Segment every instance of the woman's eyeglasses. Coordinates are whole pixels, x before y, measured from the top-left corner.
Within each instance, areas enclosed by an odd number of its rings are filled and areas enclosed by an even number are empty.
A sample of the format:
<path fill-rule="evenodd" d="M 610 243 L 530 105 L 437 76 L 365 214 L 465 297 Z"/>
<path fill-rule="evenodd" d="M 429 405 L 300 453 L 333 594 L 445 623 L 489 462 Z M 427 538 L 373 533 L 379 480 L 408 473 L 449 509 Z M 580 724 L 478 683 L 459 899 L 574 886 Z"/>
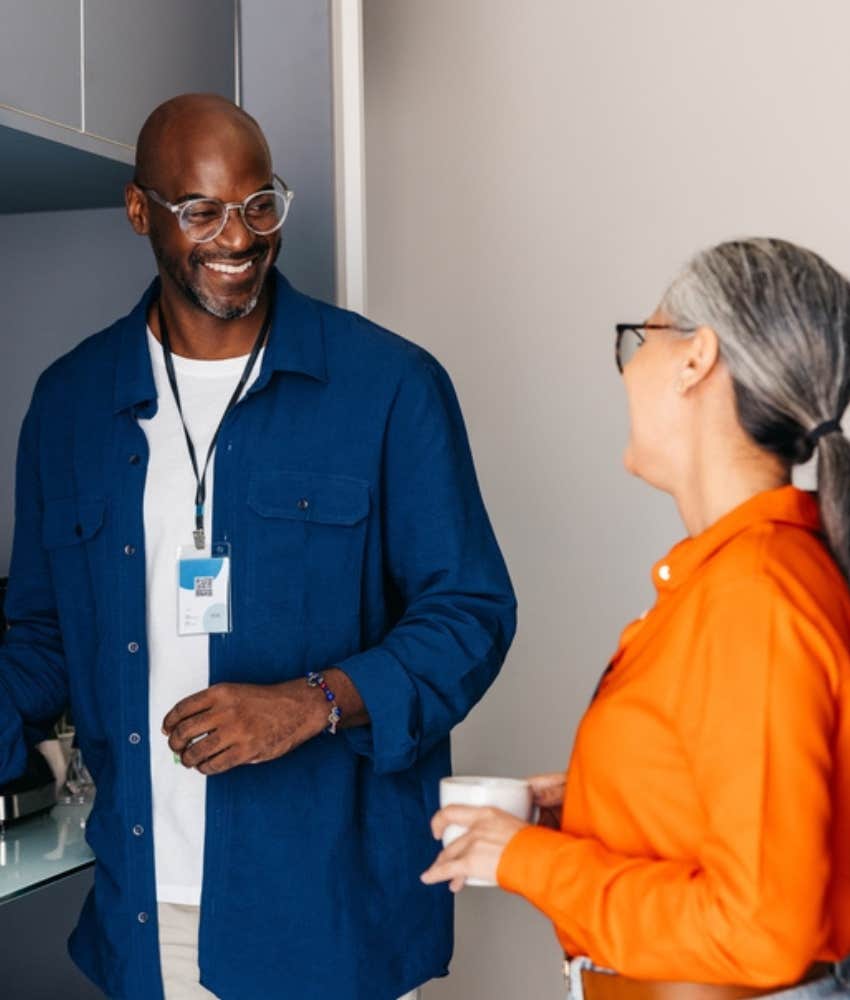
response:
<path fill-rule="evenodd" d="M 618 323 L 616 327 L 616 335 L 615 358 L 618 370 L 622 375 L 624 367 L 634 356 L 645 341 L 645 336 L 642 331 L 649 330 L 673 330 L 683 333 L 694 333 L 696 328 L 682 328 L 669 324 L 635 323 Z"/>

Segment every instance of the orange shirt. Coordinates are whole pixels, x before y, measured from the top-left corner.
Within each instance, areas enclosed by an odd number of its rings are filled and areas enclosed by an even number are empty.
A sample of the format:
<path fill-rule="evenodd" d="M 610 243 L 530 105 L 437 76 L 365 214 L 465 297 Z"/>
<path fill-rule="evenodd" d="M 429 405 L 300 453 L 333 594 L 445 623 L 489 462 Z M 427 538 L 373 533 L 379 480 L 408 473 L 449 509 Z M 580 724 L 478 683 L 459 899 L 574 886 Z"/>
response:
<path fill-rule="evenodd" d="M 790 486 L 753 497 L 695 538 L 679 543 L 653 571 L 658 598 L 651 612 L 625 629 L 612 665 L 579 728 L 568 773 L 561 832 L 532 826 L 516 835 L 505 850 L 497 873 L 501 887 L 522 895 L 552 919 L 564 951 L 636 978 L 697 981 L 769 987 L 796 981 L 814 959 L 835 960 L 850 952 L 850 590 L 818 535 L 820 521 L 815 498 Z"/>

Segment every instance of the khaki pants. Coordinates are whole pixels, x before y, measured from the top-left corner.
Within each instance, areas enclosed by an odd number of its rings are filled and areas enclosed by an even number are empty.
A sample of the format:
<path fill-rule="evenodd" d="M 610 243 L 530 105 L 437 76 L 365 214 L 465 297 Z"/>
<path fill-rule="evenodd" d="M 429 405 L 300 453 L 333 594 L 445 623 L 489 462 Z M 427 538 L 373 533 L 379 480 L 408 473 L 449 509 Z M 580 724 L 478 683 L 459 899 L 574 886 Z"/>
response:
<path fill-rule="evenodd" d="M 198 951 L 199 907 L 170 903 L 159 903 L 157 908 L 159 927 L 159 939 L 162 975 L 166 1000 L 216 1000 L 216 996 L 199 983 Z M 418 1000 L 418 991 L 414 991 L 399 1000 Z"/>

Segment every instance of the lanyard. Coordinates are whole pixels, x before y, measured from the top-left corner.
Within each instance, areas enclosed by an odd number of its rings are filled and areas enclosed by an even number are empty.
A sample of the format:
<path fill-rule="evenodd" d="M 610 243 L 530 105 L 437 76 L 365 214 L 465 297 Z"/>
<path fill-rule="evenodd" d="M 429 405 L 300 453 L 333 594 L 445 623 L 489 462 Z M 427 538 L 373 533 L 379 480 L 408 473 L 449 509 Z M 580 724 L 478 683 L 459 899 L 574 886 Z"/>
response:
<path fill-rule="evenodd" d="M 270 301 L 265 319 L 256 339 L 236 388 L 230 399 L 212 438 L 202 470 L 199 470 L 195 447 L 184 418 L 167 328 L 161 306 L 158 303 L 158 314 L 162 347 L 168 378 L 181 421 L 197 486 L 195 498 L 195 528 L 193 536 L 196 549 L 203 550 L 207 544 L 204 523 L 204 513 L 206 494 L 206 474 L 222 425 L 239 400 L 254 367 L 269 330 L 271 320 L 272 302 Z"/>

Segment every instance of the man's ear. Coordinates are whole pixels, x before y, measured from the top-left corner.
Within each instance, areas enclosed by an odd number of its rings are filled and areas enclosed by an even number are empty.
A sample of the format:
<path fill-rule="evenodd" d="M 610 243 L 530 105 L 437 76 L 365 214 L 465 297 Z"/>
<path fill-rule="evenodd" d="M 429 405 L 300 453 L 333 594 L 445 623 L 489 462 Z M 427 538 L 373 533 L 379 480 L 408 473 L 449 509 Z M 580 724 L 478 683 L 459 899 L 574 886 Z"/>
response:
<path fill-rule="evenodd" d="M 148 200 L 140 187 L 133 182 L 128 182 L 125 186 L 124 192 L 126 213 L 132 227 L 137 234 L 143 236 L 148 236 L 150 232 L 149 207 Z"/>

